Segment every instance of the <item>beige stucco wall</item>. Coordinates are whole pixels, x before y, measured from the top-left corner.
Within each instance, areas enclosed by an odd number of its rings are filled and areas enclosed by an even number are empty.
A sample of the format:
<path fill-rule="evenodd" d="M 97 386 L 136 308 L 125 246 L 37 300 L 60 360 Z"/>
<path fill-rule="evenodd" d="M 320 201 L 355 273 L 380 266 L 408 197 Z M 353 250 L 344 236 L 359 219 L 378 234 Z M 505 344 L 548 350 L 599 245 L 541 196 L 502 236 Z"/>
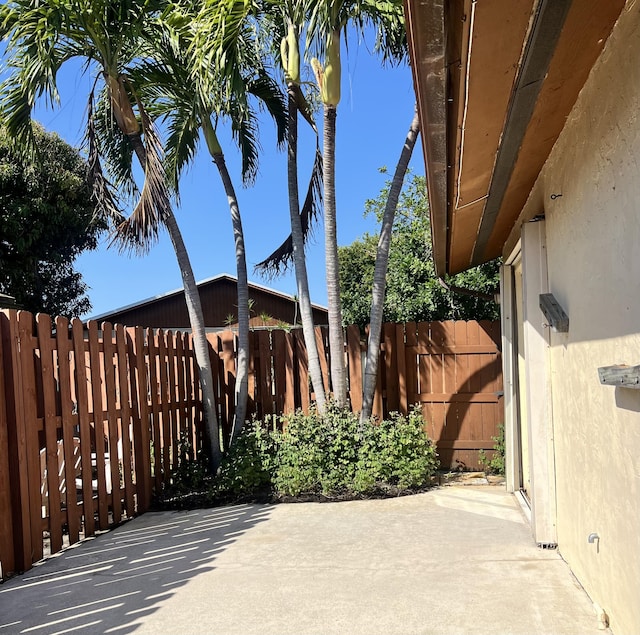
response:
<path fill-rule="evenodd" d="M 589 78 L 541 174 L 522 216 L 529 218 L 543 210 L 546 217 L 549 288 L 570 317 L 569 334 L 550 333 L 550 360 L 557 485 L 557 529 L 559 550 L 591 597 L 609 614 L 615 635 L 640 633 L 640 391 L 600 385 L 597 367 L 623 363 L 640 365 L 640 1 L 629 2 Z M 586 539 L 592 531 L 600 534 L 599 544 L 589 544 Z M 563 194 L 552 201 L 551 194 Z"/>

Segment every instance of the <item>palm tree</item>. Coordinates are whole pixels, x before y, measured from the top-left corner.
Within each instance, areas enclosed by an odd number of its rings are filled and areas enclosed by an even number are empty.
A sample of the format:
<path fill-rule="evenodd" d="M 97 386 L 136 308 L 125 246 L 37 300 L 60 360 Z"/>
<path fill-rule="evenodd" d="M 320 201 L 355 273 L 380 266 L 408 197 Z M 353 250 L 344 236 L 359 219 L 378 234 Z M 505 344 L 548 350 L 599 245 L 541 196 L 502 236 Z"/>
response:
<path fill-rule="evenodd" d="M 324 123 L 323 136 L 325 249 L 327 292 L 328 299 L 329 341 L 331 353 L 331 376 L 334 399 L 338 407 L 345 407 L 347 402 L 344 339 L 340 302 L 340 293 L 337 236 L 337 220 L 335 188 L 335 147 L 337 107 L 340 101 L 341 75 L 341 38 L 348 24 L 354 24 L 361 32 L 367 24 L 371 24 L 377 29 L 377 47 L 382 53 L 384 59 L 399 59 L 405 55 L 403 14 L 402 3 L 397 0 L 317 0 L 308 21 L 310 38 L 321 56 L 325 57 L 324 65 L 314 57 L 312 62 L 324 109 Z"/>
<path fill-rule="evenodd" d="M 159 16 L 162 4 L 154 0 L 132 0 L 125 2 L 109 0 L 58 0 L 45 3 L 16 0 L 0 7 L 0 33 L 7 42 L 6 57 L 12 72 L 1 86 L 0 119 L 14 137 L 16 145 L 26 153 L 35 153 L 31 124 L 31 113 L 37 98 L 44 95 L 52 105 L 58 101 L 57 74 L 63 64 L 74 58 L 85 60 L 85 69 L 94 69 L 97 76 L 89 100 L 87 134 L 89 142 L 89 162 L 99 209 L 117 223 L 119 245 L 145 250 L 157 236 L 161 224 L 166 227 L 174 247 L 182 275 L 194 342 L 194 348 L 202 390 L 212 469 L 216 470 L 221 458 L 220 443 L 212 375 L 201 307 L 194 275 L 171 205 L 162 164 L 161 145 L 151 120 L 130 81 L 130 70 L 148 50 L 149 25 Z M 144 171 L 144 183 L 139 200 L 130 218 L 124 221 L 119 209 L 117 196 L 102 172 L 101 157 L 103 153 L 113 158 L 116 147 L 122 151 L 115 161 L 116 178 L 128 184 L 129 192 L 136 191 L 130 164 L 131 152 L 135 153 Z M 112 116 L 117 126 L 98 125 L 96 119 L 99 110 Z M 95 110 L 94 97 L 99 81 L 103 84 L 102 96 L 106 98 Z M 109 139 L 101 138 L 100 131 L 112 133 Z"/>
<path fill-rule="evenodd" d="M 317 129 L 301 87 L 300 39 L 309 8 L 314 3 L 310 0 L 288 0 L 281 3 L 267 3 L 263 11 L 257 15 L 263 33 L 269 33 L 268 46 L 279 52 L 272 55 L 281 63 L 287 90 L 287 109 L 288 115 L 287 138 L 287 177 L 291 234 L 277 250 L 255 267 L 259 270 L 274 275 L 283 271 L 292 259 L 293 260 L 303 334 L 307 353 L 309 374 L 315 397 L 317 410 L 321 413 L 325 410 L 326 397 L 315 333 L 308 279 L 305 252 L 305 239 L 314 218 L 318 212 L 317 207 L 321 194 L 322 157 L 317 146 L 312 174 L 302 210 L 300 206 L 298 180 L 298 114 L 300 113 L 317 134 Z"/>
<path fill-rule="evenodd" d="M 396 167 L 387 198 L 377 249 L 373 285 L 367 351 L 363 382 L 363 403 L 360 418 L 361 424 L 371 417 L 377 377 L 380 348 L 380 340 L 383 317 L 386 281 L 392 230 L 394 219 L 399 197 L 412 153 L 419 133 L 419 123 L 418 114 L 416 109 Z"/>
<path fill-rule="evenodd" d="M 167 121 L 167 169 L 176 192 L 181 172 L 195 154 L 201 132 L 211 157 L 219 172 L 228 201 L 235 243 L 238 303 L 238 353 L 235 402 L 235 418 L 231 440 L 238 435 L 245 421 L 248 395 L 249 350 L 249 298 L 245 243 L 238 200 L 212 118 L 229 120 L 235 138 L 242 152 L 243 176 L 246 183 L 255 179 L 258 163 L 256 114 L 250 103 L 251 96 L 267 108 L 278 128 L 278 141 L 284 143 L 286 119 L 283 97 L 258 56 L 250 26 L 246 21 L 241 23 L 241 30 L 231 46 L 228 38 L 223 42 L 221 25 L 229 26 L 225 3 L 212 3 L 204 6 L 202 11 L 186 20 L 187 13 L 176 5 L 173 14 L 165 14 L 165 22 L 155 38 L 158 48 L 155 59 L 139 68 L 138 84 L 143 95 L 148 95 L 155 114 Z M 213 55 L 208 64 L 201 63 L 202 48 L 213 49 Z M 190 86 L 191 90 L 185 91 L 184 86 Z M 200 36 L 206 30 L 206 39 Z"/>

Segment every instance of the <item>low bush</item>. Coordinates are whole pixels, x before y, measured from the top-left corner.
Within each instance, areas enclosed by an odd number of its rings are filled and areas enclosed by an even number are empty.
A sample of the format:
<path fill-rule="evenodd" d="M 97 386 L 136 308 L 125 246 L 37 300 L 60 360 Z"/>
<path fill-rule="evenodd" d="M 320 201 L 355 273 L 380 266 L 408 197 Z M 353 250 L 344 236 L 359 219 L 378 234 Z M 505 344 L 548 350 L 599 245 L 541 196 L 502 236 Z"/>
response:
<path fill-rule="evenodd" d="M 281 418 L 282 432 L 270 430 L 256 421 L 246 427 L 223 462 L 218 481 L 218 492 L 223 498 L 252 496 L 270 491 L 274 498 L 348 498 L 371 495 L 398 494 L 423 488 L 429 485 L 438 465 L 436 449 L 425 433 L 425 422 L 418 408 L 405 417 L 394 412 L 388 420 L 360 425 L 357 415 L 330 405 L 323 417 L 314 411 L 307 415 L 300 412 Z"/>
<path fill-rule="evenodd" d="M 479 451 L 479 461 L 488 473 L 505 476 L 505 448 L 504 425 L 499 423 L 498 430 L 498 435 L 492 437 L 494 444 L 492 457 L 489 459 L 483 449 Z"/>

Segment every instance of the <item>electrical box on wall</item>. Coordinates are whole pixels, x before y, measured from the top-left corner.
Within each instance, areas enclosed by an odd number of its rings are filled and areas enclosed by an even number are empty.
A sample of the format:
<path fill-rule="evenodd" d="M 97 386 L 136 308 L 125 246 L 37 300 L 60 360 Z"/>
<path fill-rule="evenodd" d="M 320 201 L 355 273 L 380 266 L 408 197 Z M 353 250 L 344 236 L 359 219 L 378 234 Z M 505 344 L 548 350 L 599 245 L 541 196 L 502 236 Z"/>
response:
<path fill-rule="evenodd" d="M 633 366 L 623 365 L 615 365 L 611 366 L 598 368 L 598 371 L 601 384 L 635 389 L 640 389 L 640 365 Z"/>

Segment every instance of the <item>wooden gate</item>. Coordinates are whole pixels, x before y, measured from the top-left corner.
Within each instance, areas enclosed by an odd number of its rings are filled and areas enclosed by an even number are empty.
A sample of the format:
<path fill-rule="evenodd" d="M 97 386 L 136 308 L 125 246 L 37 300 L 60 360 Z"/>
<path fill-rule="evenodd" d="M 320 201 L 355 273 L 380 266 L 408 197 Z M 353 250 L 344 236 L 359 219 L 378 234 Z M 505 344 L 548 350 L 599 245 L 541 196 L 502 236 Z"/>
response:
<path fill-rule="evenodd" d="M 415 359 L 415 374 L 408 375 L 407 387 L 411 400 L 422 404 L 423 413 L 429 425 L 429 435 L 436 442 L 442 466 L 454 469 L 480 468 L 478 450 L 491 450 L 495 444 L 491 437 L 498 435 L 498 426 L 503 420 L 501 357 L 499 348 L 500 338 L 500 325 L 496 322 L 457 321 L 453 322 L 435 322 L 419 324 L 415 334 L 407 332 L 407 352 L 410 359 Z"/>

